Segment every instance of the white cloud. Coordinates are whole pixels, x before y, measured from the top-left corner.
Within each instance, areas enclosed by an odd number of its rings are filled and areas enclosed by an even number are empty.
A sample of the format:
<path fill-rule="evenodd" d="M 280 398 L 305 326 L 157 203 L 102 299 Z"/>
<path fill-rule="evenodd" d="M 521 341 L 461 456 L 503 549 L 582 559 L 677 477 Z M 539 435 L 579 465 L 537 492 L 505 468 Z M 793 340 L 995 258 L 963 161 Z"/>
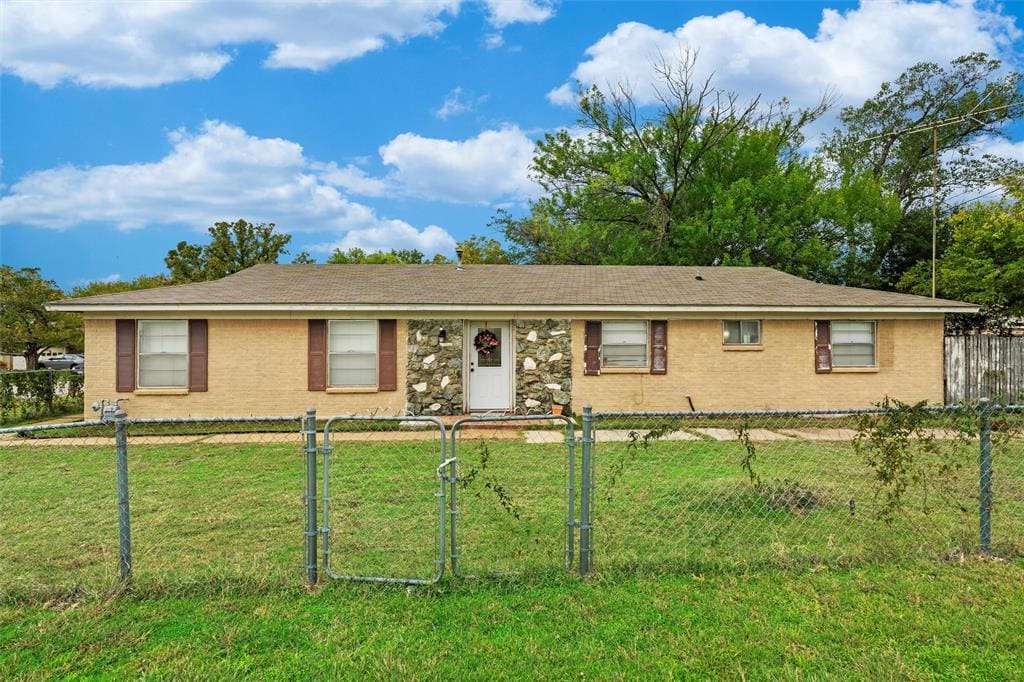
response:
<path fill-rule="evenodd" d="M 436 225 L 419 231 L 404 221 L 379 218 L 371 207 L 350 201 L 338 191 L 341 176 L 353 184 L 361 178 L 350 169 L 308 160 L 299 144 L 283 139 L 253 137 L 237 126 L 208 120 L 197 133 L 180 130 L 170 133 L 171 151 L 157 162 L 87 167 L 63 166 L 29 173 L 16 181 L 0 199 L 0 222 L 27 224 L 47 228 L 61 229 L 88 222 L 110 222 L 123 229 L 136 229 L 151 224 L 183 224 L 202 229 L 217 220 L 243 218 L 260 222 L 275 222 L 285 231 L 334 230 L 343 237 L 386 240 L 398 248 L 433 247 L 455 241 Z M 372 179 L 363 179 L 364 184 L 373 188 Z"/>
<path fill-rule="evenodd" d="M 446 21 L 457 15 L 463 0 L 344 0 L 251 0 L 243 4 L 218 0 L 164 0 L 156 2 L 61 0 L 5 0 L 0 28 L 0 69 L 47 88 L 64 81 L 95 87 L 145 87 L 192 79 L 212 78 L 232 60 L 232 46 L 262 42 L 273 46 L 264 66 L 268 67 L 319 70 L 416 37 L 436 35 L 445 28 Z M 551 16 L 553 9 L 544 2 L 494 0 L 487 3 L 490 22 L 498 28 L 516 22 L 539 22 Z"/>
<path fill-rule="evenodd" d="M 360 168 L 352 163 L 340 168 L 334 161 L 327 164 L 315 164 L 311 166 L 320 172 L 319 176 L 321 180 L 328 184 L 342 189 L 350 193 L 368 197 L 382 197 L 393 191 L 393 188 L 386 179 L 373 177 Z"/>
<path fill-rule="evenodd" d="M 996 137 L 990 136 L 978 140 L 973 146 L 974 155 L 978 157 L 988 154 L 1011 159 L 1019 162 L 1024 163 L 1024 141 L 1015 141 L 1002 137 Z"/>
<path fill-rule="evenodd" d="M 546 21 L 554 15 L 554 3 L 550 0 L 483 0 L 487 7 L 490 22 L 499 29 L 514 23 L 538 23 Z"/>
<path fill-rule="evenodd" d="M 455 241 L 449 233 L 442 228 L 434 225 L 427 226 L 422 231 L 418 231 L 402 221 L 383 221 L 379 226 L 349 231 L 341 240 L 312 246 L 311 251 L 318 253 L 330 253 L 336 248 L 345 251 L 356 246 L 368 252 L 379 251 L 388 251 L 392 249 L 417 249 L 429 258 L 438 253 L 449 254 L 455 250 Z"/>
<path fill-rule="evenodd" d="M 451 140 L 423 137 L 413 133 L 402 133 L 379 149 L 382 162 L 391 167 L 388 180 L 406 194 L 434 200 L 469 203 L 484 203 L 504 199 L 525 199 L 536 195 L 537 187 L 528 177 L 534 149 L 534 142 L 517 126 L 507 126 L 497 130 L 488 130 L 466 140 Z"/>
<path fill-rule="evenodd" d="M 443 120 L 470 112 L 474 110 L 487 99 L 487 95 L 475 97 L 464 92 L 462 86 L 454 88 L 449 92 L 441 106 L 433 112 L 436 117 Z"/>
<path fill-rule="evenodd" d="M 483 43 L 487 49 L 496 49 L 504 45 L 504 38 L 501 32 L 493 32 L 484 36 Z"/>
<path fill-rule="evenodd" d="M 576 101 L 576 90 L 572 84 L 566 83 L 551 90 L 547 95 L 547 99 L 552 103 L 558 105 L 573 105 Z"/>
<path fill-rule="evenodd" d="M 987 136 L 977 139 L 971 146 L 970 153 L 971 158 L 980 159 L 984 156 L 989 155 L 1008 159 L 1024 166 L 1024 141 L 1014 141 L 1003 137 Z M 1005 196 L 1005 189 L 1002 185 L 995 183 L 980 187 L 961 188 L 945 200 L 952 206 L 961 206 L 976 202 L 999 201 Z M 942 156 L 949 162 L 959 157 L 951 152 Z"/>
<path fill-rule="evenodd" d="M 953 3 L 865 2 L 850 11 L 824 10 L 815 36 L 809 37 L 797 29 L 760 23 L 738 11 L 693 18 L 673 31 L 665 31 L 638 22 L 623 23 L 585 50 L 587 59 L 578 64 L 571 77 L 588 87 L 628 82 L 641 103 L 655 102 L 653 63 L 663 56 L 672 60 L 685 50 L 697 50 L 697 76 L 702 79 L 713 72 L 716 86 L 748 97 L 761 93 L 772 100 L 786 95 L 798 106 L 812 105 L 824 92 L 835 89 L 843 104 L 858 103 L 873 95 L 882 82 L 896 77 L 906 68 L 922 60 L 944 63 L 973 50 L 1002 55 L 1020 35 L 1013 18 L 966 1 Z M 575 99 L 574 87 L 566 83 L 552 90 L 547 98 L 557 105 L 571 104 Z"/>
<path fill-rule="evenodd" d="M 322 182 L 355 195 L 370 197 L 403 196 L 443 202 L 506 204 L 520 202 L 538 195 L 539 187 L 528 177 L 535 144 L 530 136 L 516 126 L 507 126 L 494 130 L 486 130 L 473 137 L 463 140 L 451 140 L 425 137 L 409 132 L 401 134 L 379 148 L 380 160 L 389 170 L 378 177 L 353 164 L 341 167 L 334 163 L 312 164 Z"/>

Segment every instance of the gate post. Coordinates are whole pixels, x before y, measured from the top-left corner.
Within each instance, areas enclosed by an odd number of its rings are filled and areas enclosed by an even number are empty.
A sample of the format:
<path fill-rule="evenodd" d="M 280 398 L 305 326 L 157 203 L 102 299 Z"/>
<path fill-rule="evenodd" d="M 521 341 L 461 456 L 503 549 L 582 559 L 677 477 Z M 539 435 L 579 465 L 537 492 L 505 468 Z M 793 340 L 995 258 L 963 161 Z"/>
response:
<path fill-rule="evenodd" d="M 574 421 L 569 421 L 566 428 L 567 460 L 567 506 L 566 551 L 566 568 L 571 570 L 575 557 L 575 536 L 576 520 L 575 497 L 575 449 L 576 441 Z"/>
<path fill-rule="evenodd" d="M 132 577 L 132 561 L 129 495 L 128 472 L 127 425 L 127 413 L 117 400 L 109 413 L 102 415 L 114 422 L 115 432 L 119 541 L 119 575 L 123 584 L 130 584 Z"/>
<path fill-rule="evenodd" d="M 991 421 L 992 407 L 988 398 L 981 398 L 979 402 L 980 427 L 979 434 L 979 523 L 980 549 L 984 554 L 991 551 L 991 511 L 992 501 L 991 484 L 992 480 L 991 457 Z"/>
<path fill-rule="evenodd" d="M 316 499 L 317 483 L 317 447 L 316 412 L 315 408 L 309 408 L 303 420 L 302 434 L 305 438 L 304 448 L 306 465 L 306 494 L 305 498 L 306 510 L 305 547 L 305 560 L 306 578 L 309 585 L 315 585 L 318 581 L 317 550 L 317 534 L 318 536 Z"/>
<path fill-rule="evenodd" d="M 583 406 L 582 423 L 581 483 L 580 500 L 579 566 L 580 575 L 586 576 L 590 572 L 591 532 L 590 507 L 591 491 L 591 462 L 593 438 L 593 425 L 592 408 L 589 404 Z"/>

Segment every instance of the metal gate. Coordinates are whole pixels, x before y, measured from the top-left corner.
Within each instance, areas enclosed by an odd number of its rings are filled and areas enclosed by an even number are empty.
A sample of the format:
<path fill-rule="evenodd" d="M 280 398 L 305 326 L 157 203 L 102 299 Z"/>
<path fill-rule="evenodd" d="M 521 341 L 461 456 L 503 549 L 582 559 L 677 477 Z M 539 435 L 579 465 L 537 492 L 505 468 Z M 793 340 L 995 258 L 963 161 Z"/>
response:
<path fill-rule="evenodd" d="M 438 582 L 444 575 L 445 552 L 447 467 L 453 468 L 453 460 L 446 458 L 446 428 L 439 418 L 428 416 L 340 416 L 329 419 L 323 427 L 322 516 L 320 530 L 323 574 L 341 580 L 411 584 L 428 584 Z"/>
<path fill-rule="evenodd" d="M 573 566 L 576 522 L 575 424 L 569 417 L 561 415 L 511 416 L 481 415 L 461 419 L 452 424 L 450 456 L 456 465 L 448 468 L 449 553 L 452 572 L 458 576 L 498 575 Z M 531 422 L 540 428 L 534 430 L 503 432 L 500 426 L 512 422 Z"/>

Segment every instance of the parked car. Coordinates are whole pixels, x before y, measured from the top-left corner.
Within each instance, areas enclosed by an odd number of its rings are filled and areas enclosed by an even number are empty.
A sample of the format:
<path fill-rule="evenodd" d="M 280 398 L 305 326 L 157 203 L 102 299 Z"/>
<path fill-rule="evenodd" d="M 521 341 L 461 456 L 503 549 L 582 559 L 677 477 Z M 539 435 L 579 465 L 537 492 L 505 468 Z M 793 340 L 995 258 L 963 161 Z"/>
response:
<path fill-rule="evenodd" d="M 80 354 L 64 354 L 41 358 L 38 363 L 39 367 L 45 369 L 57 369 L 61 370 L 68 369 L 78 372 L 84 371 L 85 357 Z"/>

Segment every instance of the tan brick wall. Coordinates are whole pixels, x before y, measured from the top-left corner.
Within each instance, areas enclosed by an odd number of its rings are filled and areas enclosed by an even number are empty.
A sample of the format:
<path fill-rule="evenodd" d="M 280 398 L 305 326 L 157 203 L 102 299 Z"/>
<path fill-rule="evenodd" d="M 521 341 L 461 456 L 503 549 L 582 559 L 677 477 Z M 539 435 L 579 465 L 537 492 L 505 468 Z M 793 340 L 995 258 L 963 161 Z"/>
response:
<path fill-rule="evenodd" d="M 907 401 L 926 400 L 937 403 L 943 400 L 943 320 L 935 318 L 879 320 L 877 344 L 878 372 L 815 374 L 813 366 L 813 326 L 811 320 L 764 319 L 762 323 L 763 351 L 723 350 L 720 320 L 681 319 L 669 321 L 668 371 L 666 375 L 604 373 L 600 376 L 582 376 L 584 321 L 572 322 L 572 397 L 575 410 L 590 402 L 596 410 L 687 410 L 686 395 L 690 395 L 697 409 L 832 408 L 867 406 L 888 395 Z M 86 416 L 91 416 L 90 403 L 105 398 L 128 397 L 128 414 L 139 417 L 297 414 L 312 406 L 322 415 L 378 410 L 392 414 L 404 410 L 408 328 L 406 320 L 398 320 L 398 391 L 332 394 L 306 391 L 306 319 L 209 319 L 209 392 L 186 395 L 117 394 L 115 390 L 114 319 L 85 320 L 87 367 L 85 378 Z"/>
<path fill-rule="evenodd" d="M 404 381 L 407 352 L 407 322 L 398 320 L 398 391 L 342 393 L 311 392 L 307 390 L 307 321 L 300 319 L 209 319 L 208 391 L 181 395 L 118 394 L 115 390 L 115 321 L 110 319 L 86 319 L 85 326 L 87 369 L 85 376 L 86 417 L 93 415 L 89 407 L 95 400 L 127 397 L 126 410 L 133 417 L 185 416 L 274 415 L 298 414 L 313 406 L 324 416 L 378 409 L 382 412 L 392 414 L 404 410 L 406 401 Z"/>
<path fill-rule="evenodd" d="M 725 350 L 722 344 L 722 324 L 720 320 L 669 320 L 668 370 L 666 375 L 603 373 L 599 376 L 583 376 L 583 365 L 584 321 L 573 321 L 573 406 L 578 412 L 586 402 L 601 411 L 652 410 L 686 410 L 688 394 L 698 410 L 737 409 L 822 409 L 868 406 L 889 396 L 906 401 L 927 400 L 936 404 L 943 401 L 943 319 L 879 319 L 876 344 L 878 372 L 815 374 L 812 320 L 763 319 L 762 323 L 762 350 Z"/>

